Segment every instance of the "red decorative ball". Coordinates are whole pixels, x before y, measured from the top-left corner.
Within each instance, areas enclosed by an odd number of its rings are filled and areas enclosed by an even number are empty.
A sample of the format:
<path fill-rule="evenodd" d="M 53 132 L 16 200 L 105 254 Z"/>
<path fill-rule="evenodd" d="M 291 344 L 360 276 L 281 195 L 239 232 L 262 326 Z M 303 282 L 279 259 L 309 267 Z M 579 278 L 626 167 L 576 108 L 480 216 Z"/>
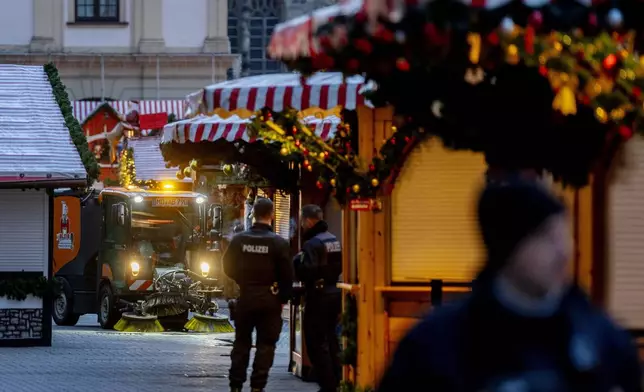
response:
<path fill-rule="evenodd" d="M 594 13 L 590 13 L 589 16 L 588 22 L 591 27 L 597 27 L 598 23 L 598 19 L 596 14 Z"/>
<path fill-rule="evenodd" d="M 610 70 L 616 66 L 617 62 L 617 56 L 613 54 L 609 54 L 603 61 L 603 66 L 606 70 Z"/>
<path fill-rule="evenodd" d="M 396 67 L 401 71 L 406 72 L 410 70 L 410 66 L 409 62 L 405 59 L 403 58 L 399 58 L 396 62 Z"/>
<path fill-rule="evenodd" d="M 621 137 L 626 140 L 630 139 L 633 135 L 633 130 L 629 127 L 623 125 L 621 126 L 620 126 L 618 131 Z"/>
<path fill-rule="evenodd" d="M 530 16 L 528 21 L 531 26 L 536 29 L 538 29 L 542 26 L 543 22 L 543 16 L 541 12 L 536 10 L 530 15 Z"/>
<path fill-rule="evenodd" d="M 372 52 L 373 48 L 372 44 L 367 40 L 365 39 L 360 38 L 354 40 L 354 46 L 357 50 L 366 54 L 368 54 Z"/>
<path fill-rule="evenodd" d="M 321 181 L 317 181 L 316 183 L 316 187 L 319 189 L 322 189 L 323 187 L 323 185 Z"/>
<path fill-rule="evenodd" d="M 539 72 L 542 76 L 546 76 L 548 74 L 548 70 L 546 66 L 540 66 L 539 68 Z"/>
<path fill-rule="evenodd" d="M 370 164 L 369 167 L 369 171 L 374 172 L 375 170 L 375 166 L 372 164 Z"/>
<path fill-rule="evenodd" d="M 636 86 L 632 88 L 632 95 L 636 97 L 636 98 L 640 98 L 642 93 L 642 89 Z"/>
<path fill-rule="evenodd" d="M 390 42 L 394 41 L 395 37 L 395 35 L 392 31 L 388 29 L 383 25 L 382 24 L 378 26 L 378 27 L 375 34 L 376 37 L 386 42 Z"/>
<path fill-rule="evenodd" d="M 488 42 L 493 45 L 498 45 L 500 41 L 498 34 L 494 31 L 487 36 L 487 38 Z"/>
<path fill-rule="evenodd" d="M 396 139 L 394 138 L 393 137 L 390 141 L 390 143 L 395 145 L 396 143 Z"/>

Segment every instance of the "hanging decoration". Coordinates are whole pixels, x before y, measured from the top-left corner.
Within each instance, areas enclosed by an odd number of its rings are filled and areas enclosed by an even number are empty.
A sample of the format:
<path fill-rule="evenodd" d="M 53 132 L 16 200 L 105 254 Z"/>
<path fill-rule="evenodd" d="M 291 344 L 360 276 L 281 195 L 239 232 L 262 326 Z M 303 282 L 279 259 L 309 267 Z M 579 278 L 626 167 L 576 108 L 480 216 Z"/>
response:
<path fill-rule="evenodd" d="M 401 125 L 391 127 L 392 136 L 384 142 L 376 156 L 367 165 L 360 162 L 358 158 L 354 136 L 348 124 L 343 122 L 338 125 L 334 138 L 328 142 L 319 137 L 300 121 L 296 110 L 288 109 L 279 114 L 266 110 L 256 117 L 249 126 L 249 130 L 260 137 L 268 143 L 277 143 L 280 147 L 280 153 L 291 160 L 300 160 L 303 170 L 312 171 L 316 168 L 320 175 L 316 185 L 320 189 L 331 189 L 338 202 L 343 205 L 350 200 L 373 198 L 383 193 L 390 193 L 394 183 L 407 155 L 415 144 L 427 138 L 430 134 L 412 123 L 408 126 L 402 118 L 398 118 L 396 123 Z"/>
<path fill-rule="evenodd" d="M 393 106 L 397 115 L 406 119 L 406 126 L 422 128 L 441 138 L 448 148 L 468 150 L 484 153 L 489 164 L 515 168 L 529 168 L 549 171 L 559 180 L 574 186 L 582 186 L 588 183 L 589 174 L 606 151 L 607 140 L 624 142 L 637 133 L 644 134 L 644 57 L 639 56 L 644 47 L 644 2 L 629 0 L 584 4 L 575 1 L 530 3 L 515 0 L 475 6 L 467 2 L 437 0 L 430 2 L 406 3 L 398 18 L 371 20 L 366 13 L 332 16 L 329 22 L 318 28 L 313 37 L 319 50 L 308 57 L 284 58 L 289 67 L 306 74 L 322 69 L 343 71 L 346 75 L 361 74 L 378 87 L 365 95 L 374 106 Z M 297 41 L 281 40 L 284 45 Z M 274 52 L 289 53 L 288 49 Z"/>

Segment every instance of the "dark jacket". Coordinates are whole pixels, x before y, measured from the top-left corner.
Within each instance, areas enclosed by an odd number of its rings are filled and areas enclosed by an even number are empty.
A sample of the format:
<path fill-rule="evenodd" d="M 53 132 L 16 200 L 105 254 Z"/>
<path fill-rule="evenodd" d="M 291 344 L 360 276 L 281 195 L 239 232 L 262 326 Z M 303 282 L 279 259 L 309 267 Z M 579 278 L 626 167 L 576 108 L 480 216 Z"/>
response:
<path fill-rule="evenodd" d="M 314 289 L 317 281 L 324 284 L 325 292 L 336 292 L 336 284 L 342 272 L 342 253 L 341 244 L 335 236 L 329 232 L 327 222 L 320 221 L 304 233 L 302 238 L 303 242 L 301 253 L 294 260 L 295 271 L 297 279 L 304 283 L 307 291 Z"/>
<path fill-rule="evenodd" d="M 264 289 L 269 290 L 274 283 L 279 283 L 279 295 L 283 303 L 287 302 L 291 295 L 294 276 L 290 258 L 290 247 L 288 241 L 273 232 L 271 226 L 259 223 L 252 226 L 251 229 L 238 234 L 233 237 L 223 257 L 223 265 L 225 274 L 239 285 L 242 294 L 249 289 Z"/>
<path fill-rule="evenodd" d="M 565 296 L 556 314 L 547 318 L 533 318 L 521 316 L 509 311 L 498 302 L 489 287 L 477 287 L 467 299 L 439 307 L 410 331 L 399 344 L 392 363 L 380 383 L 378 392 L 390 392 L 408 390 L 425 390 L 449 392 L 501 391 L 509 381 L 527 387 L 512 390 L 531 392 L 561 392 L 568 391 L 591 392 L 608 392 L 617 387 L 624 392 L 641 391 L 641 375 L 638 354 L 629 336 L 613 324 L 608 317 L 593 307 L 582 292 L 574 288 Z"/>

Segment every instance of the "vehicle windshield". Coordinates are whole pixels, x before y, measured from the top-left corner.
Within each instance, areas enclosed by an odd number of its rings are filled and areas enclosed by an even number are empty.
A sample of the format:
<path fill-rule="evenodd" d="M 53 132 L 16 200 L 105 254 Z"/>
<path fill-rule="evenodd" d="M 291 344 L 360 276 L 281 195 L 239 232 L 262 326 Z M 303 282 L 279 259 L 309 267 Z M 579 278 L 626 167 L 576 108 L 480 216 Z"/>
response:
<path fill-rule="evenodd" d="M 185 261 L 186 250 L 194 235 L 198 235 L 200 230 L 199 221 L 199 211 L 198 206 L 191 202 L 187 206 L 177 207 L 170 207 L 166 206 L 156 207 L 152 201 L 146 200 L 141 203 L 134 204 L 132 212 L 132 231 L 136 248 L 142 257 L 154 259 L 155 264 L 162 266 L 171 266 Z"/>

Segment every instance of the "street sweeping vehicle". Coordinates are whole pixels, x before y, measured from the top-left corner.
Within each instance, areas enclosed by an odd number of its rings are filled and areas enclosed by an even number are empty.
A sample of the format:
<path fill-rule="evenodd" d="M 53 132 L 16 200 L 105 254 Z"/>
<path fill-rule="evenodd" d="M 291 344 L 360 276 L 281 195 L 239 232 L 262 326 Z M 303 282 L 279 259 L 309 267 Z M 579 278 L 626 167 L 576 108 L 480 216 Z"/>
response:
<path fill-rule="evenodd" d="M 220 323 L 229 330 L 228 320 L 216 316 L 217 306 L 213 300 L 221 291 L 217 286 L 213 268 L 217 263 L 221 225 L 221 206 L 207 206 L 207 198 L 199 193 L 176 191 L 155 191 L 134 187 L 122 188 L 107 188 L 99 193 L 91 191 L 87 196 L 71 190 L 57 192 L 54 202 L 53 262 L 55 275 L 62 284 L 62 292 L 54 301 L 52 314 L 56 324 L 71 326 L 77 323 L 82 314 L 97 314 L 101 328 L 125 330 L 159 330 L 160 326 L 173 329 L 183 329 L 191 311 L 196 313 L 197 320 L 192 321 L 186 328 L 205 331 L 213 329 L 200 323 Z M 211 222 L 212 230 L 207 232 L 207 222 Z"/>

